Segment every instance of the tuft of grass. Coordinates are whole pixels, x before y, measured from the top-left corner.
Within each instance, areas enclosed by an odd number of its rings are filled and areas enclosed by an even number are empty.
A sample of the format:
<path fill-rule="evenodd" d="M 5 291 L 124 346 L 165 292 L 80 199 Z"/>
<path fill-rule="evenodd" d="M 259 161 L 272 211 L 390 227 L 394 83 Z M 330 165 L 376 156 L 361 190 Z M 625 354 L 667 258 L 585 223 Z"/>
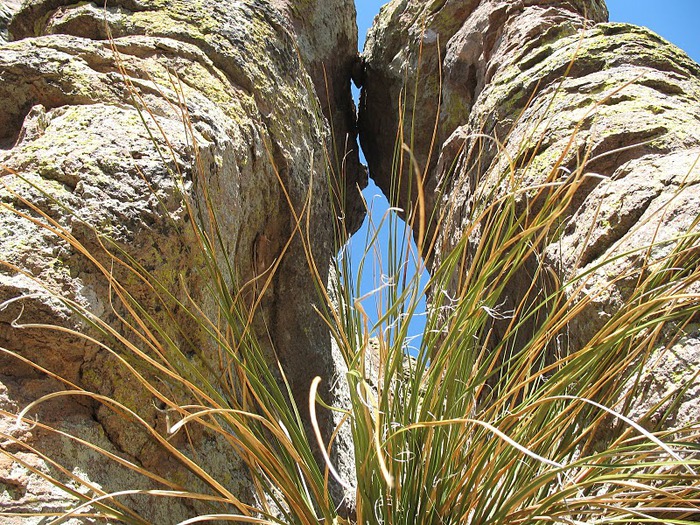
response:
<path fill-rule="evenodd" d="M 326 464 L 317 463 L 314 449 L 328 450 L 337 434 L 308 436 L 284 373 L 268 338 L 253 327 L 264 295 L 282 260 L 254 282 L 241 282 L 207 192 L 200 207 L 183 194 L 190 220 L 193 260 L 203 261 L 199 273 L 216 308 L 213 313 L 194 301 L 183 278 L 184 301 L 106 235 L 96 231 L 97 247 L 86 247 L 48 213 L 2 178 L 3 187 L 22 207 L 1 206 L 40 227 L 90 261 L 111 290 L 113 325 L 66 297 L 52 292 L 26 269 L 3 260 L 6 271 L 21 273 L 84 321 L 85 330 L 40 326 L 82 339 L 110 353 L 129 376 L 163 406 L 169 422 L 165 431 L 152 428 L 138 411 L 115 399 L 87 390 L 8 349 L 1 350 L 62 382 L 66 390 L 46 395 L 10 417 L 74 441 L 148 480 L 154 488 L 109 493 L 71 473 L 70 469 L 9 434 L 0 436 L 21 450 L 33 452 L 55 468 L 55 475 L 24 465 L 81 502 L 64 514 L 46 513 L 52 524 L 87 515 L 135 524 L 147 524 L 123 496 L 136 495 L 156 500 L 185 499 L 212 509 L 184 522 L 293 523 L 467 523 L 471 524 L 592 523 L 696 523 L 700 510 L 700 428 L 648 429 L 626 415 L 639 393 L 634 379 L 656 347 L 679 336 L 698 311 L 697 224 L 673 241 L 665 257 L 628 271 L 639 279 L 625 305 L 581 348 L 567 347 L 566 329 L 596 297 L 582 293 L 591 273 L 615 261 L 608 260 L 567 282 L 559 282 L 539 259 L 539 250 L 557 236 L 572 199 L 585 179 L 585 158 L 564 182 L 557 177 L 558 165 L 540 186 L 519 187 L 516 167 L 500 144 L 498 153 L 509 168 L 501 181 L 508 192 L 477 195 L 465 230 L 450 249 L 443 245 L 426 289 L 407 270 L 411 260 L 421 262 L 408 240 L 412 230 L 418 231 L 418 252 L 435 258 L 440 226 L 454 210 L 445 209 L 440 216 L 428 217 L 421 182 L 426 177 L 411 155 L 410 140 L 399 133 L 395 155 L 395 181 L 414 181 L 415 209 L 404 211 L 410 224 L 403 227 L 391 213 L 380 220 L 389 223 L 388 258 L 376 260 L 379 226 L 371 229 L 361 267 L 353 269 L 347 251 L 339 250 L 329 284 L 320 279 L 323 262 L 312 259 L 311 194 L 300 211 L 289 203 L 296 225 L 293 234 L 304 242 L 311 274 L 316 275 L 322 314 L 347 366 L 346 382 L 351 406 L 330 408 L 316 396 L 318 380 L 309 385 L 311 414 L 330 409 L 342 412 L 353 436 L 357 486 L 335 473 L 328 454 Z M 201 484 L 196 490 L 28 416 L 38 404 L 68 396 L 83 397 L 107 408 L 144 433 Z M 192 456 L 171 442 L 173 435 L 211 435 L 223 441 L 246 466 L 255 497 L 245 501 L 211 473 L 206 458 Z M 152 310 L 178 312 L 206 335 L 218 358 L 191 359 L 176 341 L 187 340 L 187 329 L 154 314 Z M 374 292 L 382 312 L 372 325 L 362 306 L 358 280 L 370 264 L 381 268 L 382 279 Z M 354 516 L 340 518 L 329 487 L 333 477 L 356 493 Z M 515 304 L 506 307 L 508 286 L 525 271 L 534 283 Z M 408 335 L 411 319 L 424 314 L 427 329 L 418 343 Z M 145 286 L 150 294 L 148 307 L 132 296 L 125 280 Z M 192 171 L 206 191 L 205 169 L 195 156 Z M 427 313 L 418 310 L 424 293 L 431 299 Z M 3 450 L 13 460 L 23 465 L 22 454 Z M 15 172 L 16 180 L 31 186 L 30 180 Z M 523 194 L 535 205 L 523 210 Z M 338 231 L 338 249 L 348 234 Z M 653 246 L 636 251 L 644 259 Z M 253 286 L 260 291 L 251 302 L 249 292 Z M 190 123 L 184 102 L 179 109 Z"/>
<path fill-rule="evenodd" d="M 567 184 L 546 184 L 536 190 L 543 206 L 529 217 L 517 212 L 517 190 L 482 207 L 454 248 L 433 272 L 426 290 L 419 290 L 418 277 L 407 278 L 400 250 L 387 265 L 382 291 L 377 293 L 383 315 L 372 327 L 353 293 L 356 287 L 345 259 L 337 288 L 343 290 L 340 313 L 329 325 L 353 368 L 349 380 L 353 403 L 351 423 L 357 459 L 357 523 L 695 523 L 700 509 L 699 427 L 649 430 L 626 416 L 626 411 L 642 394 L 632 378 L 643 369 L 652 350 L 681 336 L 700 306 L 694 287 L 700 276 L 696 263 L 697 229 L 673 240 L 674 248 L 649 271 L 630 269 L 632 275 L 644 275 L 624 305 L 582 348 L 567 348 L 567 327 L 596 297 L 582 293 L 588 273 L 561 284 L 547 274 L 547 292 L 531 287 L 513 310 L 505 311 L 506 285 L 536 259 L 537 249 L 556 234 L 559 222 L 583 177 L 581 169 Z M 407 356 L 411 345 L 408 329 L 422 292 L 431 296 L 425 331 L 414 359 Z M 539 261 L 532 280 L 537 282 L 546 269 Z M 369 344 L 369 333 L 378 338 L 378 349 Z M 366 368 L 371 361 L 379 361 L 376 371 Z"/>
<path fill-rule="evenodd" d="M 564 179 L 558 167 L 575 142 L 576 132 L 542 184 L 524 186 L 520 175 L 530 169 L 529 161 L 518 166 L 498 140 L 481 134 L 470 136 L 478 165 L 483 141 L 492 141 L 499 151 L 489 165 L 506 166 L 501 179 L 474 196 L 464 230 L 450 248 L 440 234 L 442 225 L 459 211 L 446 206 L 429 217 L 421 182 L 427 177 L 411 153 L 412 128 L 400 120 L 394 159 L 394 175 L 390 203 L 411 195 L 411 209 L 399 210 L 409 223 L 403 227 L 391 209 L 381 222 L 389 221 L 388 260 L 376 261 L 381 223 L 370 231 L 364 259 L 353 269 L 348 254 L 342 251 L 337 263 L 338 308 L 329 311 L 328 325 L 350 368 L 351 423 L 356 457 L 358 523 L 524 524 L 541 523 L 696 523 L 700 514 L 700 425 L 670 430 L 645 426 L 627 416 L 630 407 L 644 396 L 635 380 L 647 364 L 653 350 L 678 340 L 700 310 L 698 253 L 700 216 L 685 233 L 663 243 L 667 255 L 652 261 L 649 255 L 660 242 L 613 256 L 563 283 L 542 262 L 542 249 L 557 239 L 577 193 L 586 182 L 587 153 Z M 633 276 L 637 285 L 619 310 L 580 347 L 572 346 L 567 336 L 570 325 L 612 287 Z M 381 315 L 372 325 L 362 306 L 359 281 L 368 267 L 381 266 L 381 277 L 373 293 Z M 602 289 L 586 292 L 592 275 L 634 253 L 642 263 L 621 272 Z M 420 271 L 408 272 L 407 261 L 419 259 L 408 239 L 414 233 L 419 252 L 434 263 L 426 289 L 420 286 Z M 416 351 L 408 334 L 412 318 L 425 314 L 427 326 Z M 513 284 L 525 275 L 531 283 L 514 302 Z M 429 296 L 428 312 L 418 311 L 422 294 Z M 411 115 L 411 101 L 400 100 L 404 115 Z"/>

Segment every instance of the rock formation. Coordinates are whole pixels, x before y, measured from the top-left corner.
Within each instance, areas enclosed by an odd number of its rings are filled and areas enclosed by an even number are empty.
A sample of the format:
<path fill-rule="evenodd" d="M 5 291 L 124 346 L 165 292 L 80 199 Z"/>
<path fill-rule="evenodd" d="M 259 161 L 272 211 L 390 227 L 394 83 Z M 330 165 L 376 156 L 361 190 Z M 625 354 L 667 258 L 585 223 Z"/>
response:
<path fill-rule="evenodd" d="M 0 3 L 0 43 L 7 42 L 9 38 L 8 27 L 10 21 L 14 13 L 19 8 L 20 2 L 16 0 L 6 0 Z"/>
<path fill-rule="evenodd" d="M 0 1 L 0 330 L 0 501 L 5 523 L 29 523 L 22 512 L 61 513 L 74 506 L 87 482 L 103 492 L 161 487 L 157 479 L 149 480 L 68 437 L 73 434 L 184 488 L 206 491 L 201 479 L 179 463 L 145 430 L 128 424 L 123 411 L 86 396 L 62 396 L 36 407 L 37 424 L 16 424 L 12 416 L 42 395 L 81 388 L 119 401 L 159 435 L 167 434 L 169 412 L 129 369 L 133 365 L 151 379 L 156 376 L 149 360 L 160 348 L 141 343 L 159 339 L 218 392 L 231 386 L 220 378 L 231 371 L 207 330 L 193 322 L 183 305 L 194 304 L 213 319 L 221 310 L 209 288 L 215 285 L 241 291 L 242 300 L 259 306 L 250 323 L 265 345 L 271 369 L 279 359 L 297 405 L 305 407 L 313 376 L 323 376 L 323 399 L 342 406 L 346 394 L 331 381 L 344 370 L 316 310 L 318 282 L 323 282 L 338 239 L 356 230 L 365 214 L 356 189 L 367 181 L 356 150 L 357 126 L 373 179 L 411 219 L 423 187 L 431 243 L 421 243 L 430 268 L 436 269 L 468 228 L 470 248 L 480 241 L 473 219 L 483 206 L 517 189 L 517 210 L 524 218 L 536 213 L 541 202 L 532 198 L 532 187 L 564 187 L 575 173 L 578 184 L 555 236 L 544 240 L 521 271 L 507 283 L 505 310 L 513 307 L 544 274 L 561 283 L 587 276 L 571 291 L 570 305 L 587 304 L 566 330 L 573 349 L 584 345 L 632 294 L 639 279 L 659 269 L 659 261 L 690 232 L 697 233 L 700 204 L 700 67 L 675 47 L 644 28 L 608 23 L 603 0 L 391 0 L 374 22 L 359 69 L 354 5 L 348 0 L 226 0 L 206 3 L 187 0 L 109 0 L 104 3 L 54 0 Z M 690 321 L 679 336 L 667 336 L 639 380 L 648 394 L 628 411 L 636 418 L 659 403 L 652 426 L 677 427 L 698 422 L 700 329 Z M 207 470 L 241 500 L 253 502 L 254 490 L 242 459 L 224 442 L 203 429 L 173 436 L 170 445 L 205 462 Z M 146 521 L 168 525 L 212 509 L 203 502 L 155 499 L 129 493 L 122 501 Z M 217 281 L 208 274 L 192 222 L 203 224 L 223 273 Z M 129 311 L 136 303 L 164 329 L 150 338 Z M 665 268 L 668 280 L 698 267 L 698 247 L 686 248 L 683 268 Z M 196 404 L 186 391 L 162 378 L 153 381 L 181 404 Z M 363 84 L 358 123 L 350 93 L 350 73 Z M 131 345 L 147 347 L 136 366 L 125 353 L 107 351 L 108 342 L 119 350 Z M 354 474 L 350 452 L 335 450 L 344 478 Z M 393 181 L 398 159 L 424 169 L 419 182 L 412 169 Z M 681 301 L 697 301 L 698 286 L 679 290 Z M 662 402 L 685 386 L 672 412 Z M 326 436 L 335 425 L 327 412 L 320 422 Z M 64 491 L 46 481 L 49 474 L 65 479 Z M 410 146 L 413 159 L 396 147 L 397 136 Z M 99 522 L 85 515 L 71 523 Z M 313 258 L 319 275 L 308 270 Z"/>
<path fill-rule="evenodd" d="M 126 253 L 178 300 L 187 305 L 190 297 L 210 316 L 216 311 L 195 243 L 186 200 L 206 219 L 207 203 L 216 211 L 222 246 L 237 274 L 225 276 L 227 286 L 243 286 L 252 304 L 275 263 L 280 265 L 262 299 L 256 326 L 279 355 L 299 406 L 306 406 L 310 382 L 316 374 L 325 378 L 325 398 L 334 402 L 329 386 L 341 363 L 331 356 L 329 336 L 313 306 L 318 300 L 294 215 L 306 210 L 314 227 L 311 251 L 322 277 L 334 252 L 335 223 L 352 232 L 363 218 L 357 189 L 365 180 L 358 161 L 349 78 L 357 47 L 354 4 L 348 1 L 211 2 L 118 0 L 101 3 L 37 0 L 24 3 L 9 25 L 9 42 L 0 48 L 0 164 L 2 168 L 0 230 L 3 267 L 0 273 L 0 345 L 50 371 L 49 376 L 4 353 L 0 361 L 0 408 L 10 415 L 45 393 L 74 385 L 121 401 L 161 433 L 166 429 L 165 415 L 116 358 L 97 345 L 63 332 L 27 325 L 48 324 L 82 332 L 93 332 L 63 301 L 72 301 L 121 330 L 125 313 L 99 264 L 125 283 L 129 293 L 164 326 L 171 326 L 173 344 L 214 379 L 222 374 L 220 359 L 203 329 L 177 309 L 163 312 L 148 285 L 103 252 L 105 242 L 117 257 Z M 37 426 L 16 428 L 8 417 L 2 419 L 3 446 L 22 459 L 22 465 L 4 461 L 1 470 L 3 512 L 58 512 L 74 504 L 75 497 L 48 484 L 40 475 L 54 468 L 42 453 L 75 469 L 71 472 L 108 491 L 156 487 L 71 441 Z M 185 473 L 146 433 L 133 431 L 123 417 L 87 398 L 65 398 L 40 406 L 37 421 L 80 436 L 185 487 L 198 488 L 196 477 Z M 238 458 L 213 436 L 195 434 L 186 439 L 177 435 L 172 443 L 187 453 L 204 456 L 210 471 L 241 499 L 251 499 L 251 486 Z M 127 495 L 128 505 L 155 524 L 175 523 L 203 510 L 177 499 L 154 505 L 152 499 Z M 38 222 L 49 222 L 64 232 L 63 240 Z M 79 252 L 78 244 L 99 255 L 94 262 Z M 17 6 L 3 3 L 3 18 Z M 329 196 L 328 180 L 334 189 L 334 203 Z"/>
<path fill-rule="evenodd" d="M 397 137 L 401 132 L 423 172 L 427 216 L 441 217 L 435 251 L 426 254 L 433 269 L 464 233 L 488 194 L 491 202 L 518 187 L 519 213 L 534 213 L 539 203 L 529 202 L 527 189 L 546 183 L 561 184 L 580 167 L 581 182 L 561 225 L 561 234 L 538 249 L 538 261 L 563 283 L 587 274 L 581 294 L 588 295 L 589 303 L 566 333 L 575 349 L 596 333 L 633 291 L 642 267 L 647 273 L 685 233 L 696 232 L 700 201 L 700 134 L 700 67 L 683 52 L 645 28 L 607 22 L 607 9 L 601 0 L 553 1 L 476 0 L 437 2 L 394 0 L 384 7 L 370 31 L 364 53 L 364 83 L 359 116 L 360 137 L 372 178 L 409 217 L 418 200 L 414 174 L 407 169 L 397 185 L 393 182 Z M 698 328 L 691 323 L 683 340 L 661 354 L 660 372 L 648 371 L 650 397 L 657 400 L 691 381 L 675 417 L 671 415 L 668 424 L 682 426 L 700 419 L 695 400 L 700 385 L 696 374 L 681 371 L 698 366 Z M 503 311 L 512 310 L 529 288 L 536 273 L 525 270 L 508 284 Z M 697 247 L 686 259 L 688 272 L 698 265 Z M 470 242 L 474 247 L 478 241 L 478 228 Z M 698 289 L 687 290 L 692 303 Z"/>

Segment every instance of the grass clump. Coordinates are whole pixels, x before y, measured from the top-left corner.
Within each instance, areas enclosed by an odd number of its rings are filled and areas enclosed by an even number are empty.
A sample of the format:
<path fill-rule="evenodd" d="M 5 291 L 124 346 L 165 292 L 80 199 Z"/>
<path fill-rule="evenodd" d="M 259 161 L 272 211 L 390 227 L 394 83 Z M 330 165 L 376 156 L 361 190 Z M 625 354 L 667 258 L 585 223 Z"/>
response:
<path fill-rule="evenodd" d="M 370 383 L 366 370 L 351 377 L 353 435 L 358 459 L 358 523 L 695 523 L 698 517 L 698 426 L 670 431 L 633 422 L 625 413 L 644 396 L 633 378 L 644 370 L 651 352 L 678 339 L 697 313 L 697 264 L 693 264 L 699 234 L 691 232 L 673 240 L 674 249 L 650 271 L 629 268 L 630 275 L 645 275 L 622 307 L 580 349 L 568 346 L 568 327 L 596 298 L 583 292 L 589 273 L 560 284 L 537 260 L 538 249 L 554 236 L 580 180 L 558 185 L 545 184 L 536 191 L 544 202 L 538 213 L 527 216 L 517 212 L 516 191 L 485 205 L 456 245 L 433 272 L 427 287 L 431 297 L 426 326 L 415 360 L 407 358 L 409 320 L 418 313 L 418 277 L 408 278 L 400 255 L 390 262 L 382 296 L 382 318 L 368 330 L 378 336 L 379 371 Z M 348 328 L 335 336 L 344 341 L 350 363 L 368 363 L 372 352 L 362 311 L 347 308 L 335 325 Z M 533 283 L 548 282 L 547 288 L 530 287 L 512 309 L 505 310 L 513 289 L 507 285 L 527 274 Z M 688 385 L 679 385 L 678 400 Z M 338 286 L 352 290 L 352 281 Z"/>

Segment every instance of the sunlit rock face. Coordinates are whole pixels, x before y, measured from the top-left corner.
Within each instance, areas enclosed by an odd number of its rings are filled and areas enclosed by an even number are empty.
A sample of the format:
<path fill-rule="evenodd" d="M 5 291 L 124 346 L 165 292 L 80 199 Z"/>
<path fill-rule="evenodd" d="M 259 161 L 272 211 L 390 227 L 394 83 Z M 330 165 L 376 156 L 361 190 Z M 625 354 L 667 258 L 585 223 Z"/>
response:
<path fill-rule="evenodd" d="M 578 283 L 570 287 L 573 304 L 585 297 L 589 304 L 565 328 L 570 350 L 584 346 L 634 292 L 641 277 L 663 270 L 664 259 L 688 232 L 698 232 L 696 220 L 700 209 L 700 134 L 700 67 L 679 49 L 645 28 L 607 22 L 608 12 L 602 1 L 520 1 L 480 0 L 433 2 L 417 0 L 395 0 L 384 6 L 369 33 L 364 53 L 364 80 L 359 119 L 360 138 L 369 163 L 370 175 L 408 218 L 415 218 L 418 199 L 416 175 L 408 168 L 392 190 L 392 180 L 398 160 L 396 138 L 401 135 L 418 163 L 425 192 L 429 236 L 437 238 L 434 250 L 425 253 L 429 268 L 436 269 L 468 229 L 472 255 L 480 239 L 481 226 L 474 219 L 487 206 L 515 189 L 518 214 L 533 216 L 542 205 L 531 198 L 544 183 L 558 188 L 577 172 L 581 181 L 557 227 L 556 234 L 541 240 L 530 262 L 510 280 L 504 294 L 503 312 L 512 312 L 536 280 L 536 289 L 545 290 L 552 281 Z M 697 331 L 691 324 L 681 342 L 659 351 L 659 374 L 648 370 L 649 399 L 658 399 L 690 380 L 694 381 L 667 424 L 680 426 L 699 419 L 694 400 L 698 380 L 669 370 L 697 366 Z M 697 247 L 689 249 L 684 263 L 689 272 L 698 266 Z M 697 302 L 698 284 L 678 292 Z M 681 284 L 684 275 L 678 274 L 667 285 Z M 411 159 L 404 153 L 404 166 L 411 166 Z"/>
<path fill-rule="evenodd" d="M 165 436 L 169 417 L 115 356 L 94 342 L 60 331 L 26 325 L 49 324 L 95 336 L 95 332 L 62 301 L 73 301 L 118 331 L 125 327 L 125 311 L 104 274 L 113 274 L 124 283 L 129 294 L 161 324 L 185 357 L 201 365 L 202 374 L 215 385 L 226 373 L 226 362 L 206 332 L 181 310 L 161 311 L 151 288 L 117 260 L 135 261 L 177 302 L 198 304 L 208 316 L 217 311 L 191 225 L 191 212 L 206 220 L 209 207 L 217 217 L 222 252 L 227 253 L 236 275 L 224 275 L 224 286 L 243 286 L 251 305 L 259 299 L 259 312 L 253 323 L 268 343 L 271 361 L 276 351 L 300 407 L 306 407 L 311 380 L 318 374 L 325 379 L 323 396 L 331 402 L 340 394 L 329 389 L 342 361 L 332 356 L 329 335 L 314 307 L 319 300 L 307 257 L 313 256 L 323 280 L 336 245 L 335 226 L 354 232 L 364 215 L 358 190 L 366 181 L 357 156 L 354 107 L 350 92 L 350 71 L 356 58 L 357 38 L 354 3 L 347 1 L 123 1 L 90 3 L 49 0 L 25 2 L 8 25 L 16 3 L 0 3 L 0 38 L 11 41 L 0 47 L 0 158 L 1 171 L 0 248 L 5 264 L 0 272 L 0 344 L 70 383 L 65 384 L 15 358 L 2 356 L 0 398 L 1 409 L 11 414 L 46 393 L 75 386 L 118 400 Z M 4 418 L 1 431 L 15 436 L 12 450 L 24 463 L 2 463 L 2 481 L 14 488 L 1 494 L 3 512 L 57 512 L 75 505 L 76 497 L 50 486 L 35 472 L 54 469 L 38 452 L 74 467 L 74 472 L 107 492 L 162 487 L 40 426 L 15 428 L 12 419 Z M 85 397 L 63 397 L 38 409 L 38 421 L 74 433 L 161 476 L 197 491 L 202 482 L 176 462 L 144 430 L 136 430 L 122 415 Z M 252 498 L 250 480 L 234 450 L 223 441 L 203 431 L 171 437 L 173 445 L 205 462 L 206 469 L 242 500 Z M 152 523 L 175 523 L 211 509 L 203 502 L 127 496 L 128 505 Z M 303 210 L 314 235 L 308 254 L 301 244 L 296 216 Z M 260 278 L 278 263 L 277 272 L 262 296 Z M 196 403 L 171 385 L 162 386 L 183 404 Z M 92 261 L 75 247 L 79 244 L 99 256 Z M 338 450 L 340 464 L 352 460 L 347 450 Z M 329 437 L 333 425 L 329 417 L 320 424 Z M 109 258 L 100 248 L 105 242 L 117 258 Z"/>

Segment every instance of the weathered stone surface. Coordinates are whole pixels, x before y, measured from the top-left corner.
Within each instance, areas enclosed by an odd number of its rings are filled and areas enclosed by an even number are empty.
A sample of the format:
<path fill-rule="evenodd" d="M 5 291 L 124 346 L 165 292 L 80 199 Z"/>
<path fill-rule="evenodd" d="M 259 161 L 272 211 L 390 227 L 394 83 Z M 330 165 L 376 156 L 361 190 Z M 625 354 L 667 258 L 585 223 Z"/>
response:
<path fill-rule="evenodd" d="M 298 213 L 311 193 L 310 218 L 314 230 L 312 251 L 322 273 L 332 255 L 335 214 L 327 190 L 328 180 L 352 191 L 364 178 L 357 159 L 349 78 L 357 42 L 352 2 L 256 2 L 120 1 L 107 4 L 39 0 L 26 2 L 10 24 L 11 41 L 0 49 L 0 161 L 3 185 L 0 189 L 0 248 L 5 265 L 0 274 L 0 344 L 83 388 L 121 400 L 161 433 L 166 431 L 165 415 L 113 355 L 77 336 L 23 325 L 44 323 L 84 332 L 86 325 L 50 293 L 66 297 L 117 328 L 124 327 L 116 313 L 125 314 L 102 273 L 72 246 L 20 214 L 46 222 L 43 213 L 88 249 L 99 253 L 98 231 L 135 260 L 180 301 L 188 303 L 186 291 L 210 315 L 217 310 L 202 274 L 203 260 L 196 254 L 185 198 L 205 214 L 205 187 L 218 219 L 225 248 L 243 284 L 265 273 L 282 256 L 280 267 L 262 301 L 258 324 L 261 332 L 268 330 L 300 406 L 305 406 L 312 377 L 322 375 L 327 389 L 340 363 L 331 356 L 329 337 L 313 307 L 316 291 L 299 237 L 282 253 L 296 226 L 282 184 Z M 3 493 L 3 509 L 59 511 L 72 505 L 75 498 L 54 490 L 28 469 L 51 470 L 51 465 L 19 441 L 46 452 L 108 492 L 150 486 L 117 464 L 104 469 L 105 459 L 39 427 L 15 429 L 7 416 L 0 429 L 18 441 L 2 445 L 27 458 L 27 466 L 3 465 L 0 481 L 12 489 Z M 195 491 L 199 483 L 143 432 L 136 431 L 110 409 L 84 398 L 62 398 L 39 409 L 39 422 L 75 432 L 109 450 Z M 182 311 L 159 312 L 151 290 L 117 263 L 112 269 L 139 302 L 172 331 L 173 343 L 212 377 L 220 376 L 220 361 L 207 337 Z M 238 458 L 212 435 L 175 436 L 173 443 L 186 453 L 206 458 L 208 469 L 236 495 L 249 501 L 252 491 Z M 6 355 L 0 361 L 3 388 L 0 408 L 10 415 L 41 394 L 63 387 L 54 380 Z M 131 507 L 154 523 L 174 523 L 203 510 L 205 506 L 173 499 L 154 505 L 152 498 L 127 497 Z M 330 174 L 326 168 L 332 142 L 347 144 L 346 172 Z M 348 193 L 346 223 L 351 231 L 361 219 L 360 205 Z M 246 286 L 252 302 L 258 293 L 258 284 Z M 111 269 L 112 262 L 104 255 L 98 261 Z M 29 210 L 18 196 L 37 205 Z M 333 117 L 333 141 L 327 121 Z"/>
<path fill-rule="evenodd" d="M 346 0 L 333 0 L 310 2 L 287 0 L 275 0 L 282 5 L 298 36 L 299 50 L 313 81 L 324 112 L 332 127 L 333 141 L 329 144 L 328 154 L 334 169 L 341 176 L 337 190 L 344 215 L 344 227 L 350 235 L 359 229 L 365 216 L 365 205 L 357 193 L 367 185 L 366 167 L 360 165 L 357 141 L 356 109 L 347 81 L 357 60 L 357 32 L 355 4 Z"/>
<path fill-rule="evenodd" d="M 645 394 L 643 402 L 633 407 L 630 414 L 633 419 L 640 421 L 650 428 L 689 428 L 698 425 L 698 412 L 697 401 L 700 396 L 700 370 L 697 365 L 700 361 L 700 328 L 696 325 L 688 328 L 685 335 L 675 344 L 669 348 L 658 349 L 650 358 L 650 365 L 647 370 L 641 377 L 641 391 Z M 677 404 L 675 409 L 669 410 L 673 403 Z M 650 413 L 650 407 L 658 407 Z"/>
<path fill-rule="evenodd" d="M 433 174 L 443 144 L 449 143 L 452 133 L 472 120 L 472 109 L 486 86 L 496 82 L 496 76 L 534 57 L 542 59 L 551 52 L 551 44 L 564 34 L 575 35 L 585 21 L 580 13 L 586 11 L 591 21 L 600 22 L 607 19 L 607 10 L 601 1 L 556 2 L 540 1 L 511 2 L 495 0 L 452 1 L 438 4 L 416 0 L 408 1 L 395 0 L 384 6 L 369 32 L 363 55 L 365 63 L 365 80 L 360 106 L 361 141 L 369 163 L 371 175 L 387 194 L 391 179 L 391 167 L 400 114 L 406 143 L 410 145 L 420 167 L 429 166 L 428 173 Z M 511 119 L 523 108 L 538 78 L 525 69 L 520 77 L 509 85 L 513 92 L 509 93 L 507 110 Z M 430 174 L 424 183 L 429 190 L 435 191 L 436 177 Z M 403 190 L 397 203 L 404 208 L 410 203 Z M 480 116 L 487 114 L 487 108 L 479 101 Z M 429 150 L 437 128 L 434 151 Z M 525 78 L 530 79 L 526 85 L 519 83 Z"/>
<path fill-rule="evenodd" d="M 486 0 L 434 2 L 396 0 L 385 6 L 370 32 L 364 54 L 366 69 L 359 124 L 372 178 L 389 194 L 392 160 L 399 123 L 403 122 L 404 139 L 425 171 L 428 211 L 444 212 L 435 253 L 429 255 L 433 268 L 465 232 L 486 194 L 495 199 L 515 189 L 533 187 L 547 182 L 561 183 L 583 163 L 584 179 L 561 226 L 561 234 L 539 250 L 540 259 L 563 283 L 589 272 L 583 291 L 592 302 L 575 320 L 567 333 L 574 348 L 582 346 L 617 310 L 637 284 L 641 267 L 666 255 L 678 237 L 697 229 L 696 219 L 700 210 L 700 134 L 700 67 L 677 48 L 646 29 L 624 24 L 605 23 L 608 13 L 602 1 L 518 1 Z M 527 268 L 509 285 L 504 312 L 516 305 L 533 280 Z M 416 204 L 416 192 L 407 193 L 406 175 L 394 204 L 408 211 Z M 523 214 L 536 207 L 525 191 L 519 193 L 518 206 Z M 672 389 L 679 375 L 659 373 L 671 382 L 658 387 L 658 392 Z M 686 396 L 682 410 L 693 410 L 696 422 L 700 415 Z M 699 262 L 697 253 L 686 258 L 691 268 Z M 697 287 L 684 290 L 697 301 Z M 683 353 L 674 347 L 667 356 Z M 648 254 L 644 247 L 657 243 Z M 479 241 L 477 228 L 472 243 Z"/>
<path fill-rule="evenodd" d="M 13 15 L 17 10 L 21 2 L 18 0 L 0 0 L 0 44 L 9 41 L 8 25 Z"/>

